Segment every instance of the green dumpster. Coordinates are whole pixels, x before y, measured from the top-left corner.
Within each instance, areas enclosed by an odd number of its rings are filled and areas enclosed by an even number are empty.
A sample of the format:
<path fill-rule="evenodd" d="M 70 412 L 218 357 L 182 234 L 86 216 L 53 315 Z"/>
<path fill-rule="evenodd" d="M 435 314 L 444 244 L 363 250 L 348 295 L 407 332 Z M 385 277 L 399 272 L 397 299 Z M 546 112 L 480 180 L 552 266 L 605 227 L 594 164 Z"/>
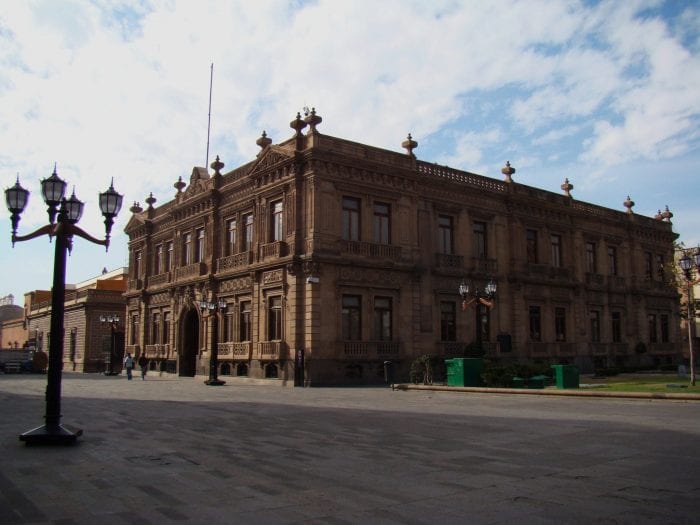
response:
<path fill-rule="evenodd" d="M 518 377 L 513 377 L 512 380 L 512 388 L 524 388 L 525 384 L 525 382 L 524 378 Z"/>
<path fill-rule="evenodd" d="M 544 375 L 537 375 L 529 378 L 527 382 L 528 389 L 544 389 L 548 381 L 548 377 Z"/>
<path fill-rule="evenodd" d="M 579 388 L 579 371 L 574 365 L 552 365 L 555 375 L 555 380 L 556 388 L 560 389 L 575 388 Z"/>
<path fill-rule="evenodd" d="M 456 358 L 445 360 L 447 371 L 447 386 L 480 386 L 482 383 L 481 375 L 483 367 L 483 360 L 479 358 Z"/>

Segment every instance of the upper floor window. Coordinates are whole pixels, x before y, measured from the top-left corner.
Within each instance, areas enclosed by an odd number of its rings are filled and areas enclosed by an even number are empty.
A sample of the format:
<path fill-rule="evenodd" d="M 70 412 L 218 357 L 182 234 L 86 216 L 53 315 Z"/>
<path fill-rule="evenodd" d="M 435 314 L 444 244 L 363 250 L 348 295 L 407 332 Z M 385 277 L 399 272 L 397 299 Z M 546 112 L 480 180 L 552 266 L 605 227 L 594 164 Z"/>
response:
<path fill-rule="evenodd" d="M 665 272 L 663 255 L 657 254 L 656 257 L 656 269 L 658 277 L 660 280 L 664 280 Z"/>
<path fill-rule="evenodd" d="M 622 317 L 621 312 L 617 311 L 613 311 L 611 314 L 611 321 L 612 343 L 620 343 L 622 340 Z"/>
<path fill-rule="evenodd" d="M 653 263 L 652 256 L 651 252 L 645 252 L 644 255 L 645 276 L 649 279 L 653 279 Z"/>
<path fill-rule="evenodd" d="M 375 297 L 374 302 L 374 336 L 375 340 L 384 341 L 388 341 L 392 340 L 392 299 L 387 297 Z"/>
<path fill-rule="evenodd" d="M 541 310 L 539 306 L 529 306 L 529 337 L 531 341 L 541 341 Z"/>
<path fill-rule="evenodd" d="M 648 321 L 649 343 L 655 343 L 658 341 L 657 324 L 657 318 L 655 314 L 648 314 Z"/>
<path fill-rule="evenodd" d="M 670 339 L 669 338 L 669 316 L 666 314 L 660 314 L 661 343 L 668 343 Z"/>
<path fill-rule="evenodd" d="M 243 301 L 240 303 L 239 322 L 239 341 L 246 342 L 251 340 L 251 314 L 252 316 L 251 307 L 251 301 Z"/>
<path fill-rule="evenodd" d="M 134 277 L 138 279 L 141 275 L 142 271 L 142 252 L 141 250 L 137 250 L 134 254 Z"/>
<path fill-rule="evenodd" d="M 608 263 L 610 275 L 614 276 L 618 275 L 617 254 L 616 247 L 610 246 L 608 248 L 608 259 L 609 263 Z"/>
<path fill-rule="evenodd" d="M 271 241 L 276 242 L 283 240 L 283 205 L 282 201 L 277 201 L 272 204 L 272 218 L 271 225 L 272 229 L 271 234 Z"/>
<path fill-rule="evenodd" d="M 282 340 L 282 300 L 280 296 L 268 297 L 268 340 L 273 341 Z"/>
<path fill-rule="evenodd" d="M 600 312 L 597 310 L 591 310 L 589 313 L 589 317 L 591 337 L 591 342 L 601 342 L 600 317 Z"/>
<path fill-rule="evenodd" d="M 531 229 L 526 229 L 526 257 L 528 263 L 538 263 L 538 231 Z"/>
<path fill-rule="evenodd" d="M 360 241 L 360 199 L 349 197 L 343 197 L 342 202 L 342 230 L 341 234 L 343 240 L 354 241 Z"/>
<path fill-rule="evenodd" d="M 170 336 L 171 318 L 170 312 L 165 312 L 163 315 L 163 327 L 162 342 L 165 344 L 169 344 L 170 340 Z"/>
<path fill-rule="evenodd" d="M 166 244 L 165 250 L 164 271 L 168 271 L 172 269 L 173 259 L 173 242 L 169 240 Z"/>
<path fill-rule="evenodd" d="M 139 344 L 139 315 L 134 313 L 131 317 L 130 332 L 130 342 L 133 346 Z"/>
<path fill-rule="evenodd" d="M 562 267 L 562 253 L 561 236 L 557 234 L 551 234 L 551 262 L 552 266 L 557 267 Z"/>
<path fill-rule="evenodd" d="M 596 248 L 595 242 L 586 242 L 586 271 L 589 273 L 597 273 Z"/>
<path fill-rule="evenodd" d="M 243 218 L 244 227 L 243 238 L 243 247 L 246 252 L 252 251 L 253 245 L 253 233 L 254 235 L 253 226 L 253 214 L 246 214 Z"/>
<path fill-rule="evenodd" d="M 159 244 L 156 246 L 156 250 L 154 264 L 154 274 L 157 275 L 163 273 L 164 269 L 164 248 L 163 244 Z"/>
<path fill-rule="evenodd" d="M 189 231 L 183 234 L 183 242 L 182 265 L 188 265 L 193 262 L 192 243 L 192 235 Z"/>
<path fill-rule="evenodd" d="M 342 295 L 341 323 L 341 332 L 343 340 L 361 340 L 361 297 L 356 295 Z"/>
<path fill-rule="evenodd" d="M 487 258 L 487 253 L 486 230 L 487 226 L 485 222 L 474 221 L 473 226 L 474 256 L 478 258 Z"/>
<path fill-rule="evenodd" d="M 450 216 L 440 215 L 438 218 L 438 249 L 440 254 L 453 254 L 453 218 Z"/>
<path fill-rule="evenodd" d="M 381 244 L 391 244 L 390 231 L 390 205 L 383 203 L 374 203 L 374 242 Z"/>
<path fill-rule="evenodd" d="M 160 326 L 160 313 L 153 313 L 152 318 L 151 340 L 151 344 L 160 344 L 160 332 L 159 334 Z"/>
<path fill-rule="evenodd" d="M 456 341 L 456 305 L 454 301 L 442 301 L 440 304 L 440 325 L 441 341 Z"/>
<path fill-rule="evenodd" d="M 229 219 L 226 224 L 226 255 L 232 255 L 236 253 L 237 231 L 237 223 L 236 219 Z"/>
<path fill-rule="evenodd" d="M 554 311 L 555 321 L 555 333 L 556 341 L 561 342 L 566 341 L 566 309 L 562 307 L 556 307 Z"/>
<path fill-rule="evenodd" d="M 205 243 L 205 233 L 203 227 L 195 231 L 196 238 L 194 254 L 194 262 L 199 262 L 203 261 L 204 257 Z"/>

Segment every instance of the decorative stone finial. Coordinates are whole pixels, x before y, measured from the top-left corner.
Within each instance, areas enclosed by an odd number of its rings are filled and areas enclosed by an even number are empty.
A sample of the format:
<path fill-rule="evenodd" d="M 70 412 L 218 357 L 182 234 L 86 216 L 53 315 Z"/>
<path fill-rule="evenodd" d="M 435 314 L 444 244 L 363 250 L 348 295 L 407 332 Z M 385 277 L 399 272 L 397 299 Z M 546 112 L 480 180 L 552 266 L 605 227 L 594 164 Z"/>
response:
<path fill-rule="evenodd" d="M 210 167 L 214 170 L 216 176 L 217 175 L 221 175 L 220 170 L 224 167 L 224 163 L 220 161 L 220 158 L 217 154 L 215 161 L 211 163 Z"/>
<path fill-rule="evenodd" d="M 157 199 L 153 196 L 152 191 L 149 195 L 149 197 L 145 199 L 145 202 L 148 204 L 149 208 L 153 208 L 153 204 L 155 203 Z"/>
<path fill-rule="evenodd" d="M 273 143 L 271 139 L 267 137 L 266 133 L 263 129 L 261 137 L 256 140 L 256 144 L 262 149 L 264 149 Z"/>
<path fill-rule="evenodd" d="M 507 161 L 505 167 L 503 167 L 501 171 L 505 176 L 505 182 L 509 183 L 513 182 L 512 177 L 512 176 L 516 171 L 516 169 L 511 166 L 509 161 Z"/>
<path fill-rule="evenodd" d="M 657 220 L 663 220 L 663 216 L 661 210 L 659 209 L 657 213 L 654 217 Z"/>
<path fill-rule="evenodd" d="M 413 141 L 411 133 L 408 133 L 407 138 L 406 140 L 402 142 L 401 147 L 407 150 L 407 154 L 410 156 L 415 158 L 415 155 L 413 153 L 413 149 L 417 148 L 418 147 L 418 143 L 414 140 Z"/>
<path fill-rule="evenodd" d="M 290 123 L 290 127 L 296 131 L 296 135 L 297 137 L 301 135 L 301 131 L 307 126 L 307 123 L 302 120 L 299 112 L 297 112 L 296 119 L 291 122 Z"/>
<path fill-rule="evenodd" d="M 186 185 L 187 184 L 183 181 L 181 176 L 179 176 L 178 181 L 173 185 L 177 190 L 179 194 L 184 188 Z"/>
<path fill-rule="evenodd" d="M 304 120 L 310 127 L 309 133 L 316 133 L 316 126 L 322 122 L 322 117 L 316 114 L 315 108 L 312 108 L 310 113 L 306 116 Z"/>
<path fill-rule="evenodd" d="M 574 189 L 574 185 L 570 183 L 568 178 L 565 178 L 565 180 L 561 187 L 567 197 L 571 197 L 570 191 Z"/>
<path fill-rule="evenodd" d="M 140 205 L 137 201 L 135 201 L 130 209 L 130 211 L 134 214 L 141 213 L 143 210 Z"/>
<path fill-rule="evenodd" d="M 673 217 L 673 214 L 669 209 L 668 205 L 666 205 L 665 210 L 661 213 L 662 217 L 665 222 L 671 222 L 671 218 Z"/>
<path fill-rule="evenodd" d="M 628 195 L 626 199 L 623 203 L 623 207 L 627 208 L 627 213 L 632 214 L 633 212 L 632 208 L 635 206 L 635 202 L 631 199 L 629 195 Z"/>

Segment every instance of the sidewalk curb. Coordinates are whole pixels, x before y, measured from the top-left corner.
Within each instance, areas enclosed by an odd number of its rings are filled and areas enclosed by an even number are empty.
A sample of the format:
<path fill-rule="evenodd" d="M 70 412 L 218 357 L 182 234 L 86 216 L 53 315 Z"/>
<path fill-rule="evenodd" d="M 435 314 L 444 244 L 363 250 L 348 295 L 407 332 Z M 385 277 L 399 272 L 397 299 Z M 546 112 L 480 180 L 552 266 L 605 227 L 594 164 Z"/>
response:
<path fill-rule="evenodd" d="M 524 389 L 502 388 L 468 387 L 457 387 L 434 385 L 391 384 L 392 390 L 420 390 L 450 392 L 467 393 L 508 394 L 584 397 L 619 398 L 642 399 L 680 400 L 691 401 L 700 401 L 700 394 L 667 393 L 659 392 L 606 392 L 591 390 L 559 389 Z"/>

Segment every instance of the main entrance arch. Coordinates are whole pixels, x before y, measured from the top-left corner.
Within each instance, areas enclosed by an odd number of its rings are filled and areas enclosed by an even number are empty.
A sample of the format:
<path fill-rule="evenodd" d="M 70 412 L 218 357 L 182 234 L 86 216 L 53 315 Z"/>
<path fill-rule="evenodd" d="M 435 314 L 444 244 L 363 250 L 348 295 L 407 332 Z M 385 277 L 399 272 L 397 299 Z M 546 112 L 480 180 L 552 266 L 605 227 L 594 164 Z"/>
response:
<path fill-rule="evenodd" d="M 182 314 L 181 326 L 179 336 L 179 361 L 178 365 L 179 372 L 179 376 L 194 377 L 196 373 L 196 366 L 199 341 L 199 318 L 196 309 L 191 308 Z"/>

